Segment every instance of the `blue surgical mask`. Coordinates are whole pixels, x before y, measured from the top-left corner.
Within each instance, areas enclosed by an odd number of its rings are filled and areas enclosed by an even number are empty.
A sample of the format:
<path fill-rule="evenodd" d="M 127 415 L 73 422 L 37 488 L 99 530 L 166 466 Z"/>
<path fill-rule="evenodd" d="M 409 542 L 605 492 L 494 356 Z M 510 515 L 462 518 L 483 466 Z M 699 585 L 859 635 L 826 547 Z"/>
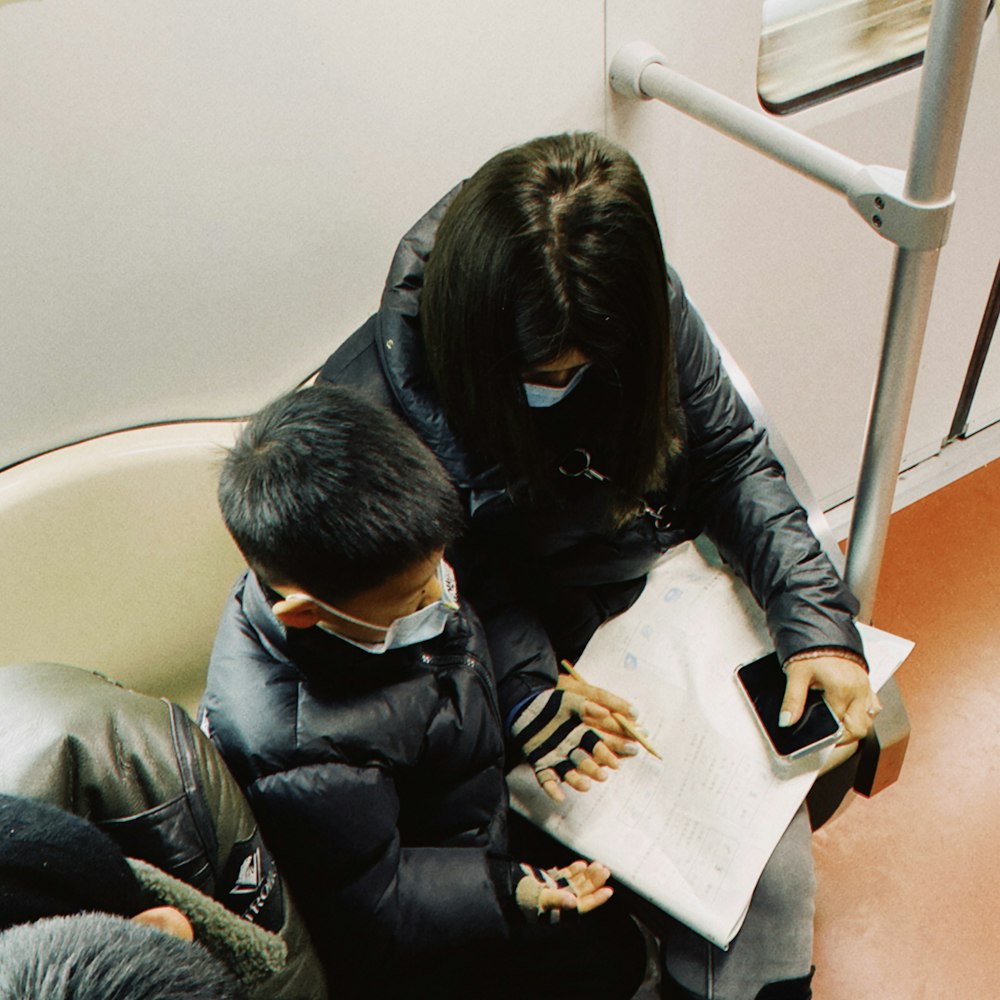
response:
<path fill-rule="evenodd" d="M 547 408 L 559 402 L 569 394 L 579 383 L 591 363 L 587 362 L 579 367 L 567 384 L 561 387 L 555 387 L 532 383 L 522 383 L 528 405 L 532 408 Z"/>
<path fill-rule="evenodd" d="M 388 651 L 418 644 L 437 637 L 444 631 L 448 618 L 458 607 L 457 587 L 453 569 L 442 559 L 437 570 L 442 592 L 441 598 L 410 614 L 394 620 L 389 626 L 380 626 L 352 617 L 325 603 L 307 595 L 292 595 L 310 600 L 334 616 L 349 623 L 385 633 L 382 642 L 365 642 L 344 636 L 325 623 L 318 622 L 317 627 L 356 647 L 373 654 L 381 654 Z"/>

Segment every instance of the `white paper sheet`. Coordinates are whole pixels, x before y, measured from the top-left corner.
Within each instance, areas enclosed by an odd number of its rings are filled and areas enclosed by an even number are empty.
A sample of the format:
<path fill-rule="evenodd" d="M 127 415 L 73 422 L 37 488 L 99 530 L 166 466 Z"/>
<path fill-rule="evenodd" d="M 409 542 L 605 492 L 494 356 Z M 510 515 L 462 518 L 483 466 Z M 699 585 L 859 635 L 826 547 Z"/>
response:
<path fill-rule="evenodd" d="M 762 613 L 745 586 L 723 565 L 711 544 L 701 540 L 675 548 L 651 573 L 642 596 L 629 611 L 600 628 L 575 666 L 586 680 L 630 699 L 662 762 L 643 751 L 584 795 L 567 789 L 567 802 L 555 805 L 542 793 L 528 765 L 521 765 L 508 777 L 513 807 L 582 856 L 601 860 L 626 884 L 722 948 L 728 945 L 742 924 L 754 887 L 772 851 L 804 798 L 829 752 L 816 753 L 792 764 L 779 763 L 768 750 L 733 676 L 734 668 L 773 649 Z M 912 650 L 912 642 L 866 626 L 860 626 L 875 688 L 879 688 Z"/>

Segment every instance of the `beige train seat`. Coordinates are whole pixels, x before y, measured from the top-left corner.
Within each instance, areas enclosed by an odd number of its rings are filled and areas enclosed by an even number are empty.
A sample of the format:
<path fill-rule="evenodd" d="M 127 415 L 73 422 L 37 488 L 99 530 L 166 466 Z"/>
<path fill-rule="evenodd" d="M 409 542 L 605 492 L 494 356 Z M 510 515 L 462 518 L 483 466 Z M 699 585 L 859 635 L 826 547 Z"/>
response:
<path fill-rule="evenodd" d="M 138 691 L 168 698 L 193 711 L 202 691 L 211 644 L 228 591 L 245 564 L 223 525 L 215 500 L 216 480 L 225 447 L 233 442 L 239 422 L 201 421 L 138 428 L 109 434 L 42 454 L 0 473 L 0 565 L 5 568 L 0 588 L 0 663 L 39 661 L 62 662 L 97 670 Z"/>

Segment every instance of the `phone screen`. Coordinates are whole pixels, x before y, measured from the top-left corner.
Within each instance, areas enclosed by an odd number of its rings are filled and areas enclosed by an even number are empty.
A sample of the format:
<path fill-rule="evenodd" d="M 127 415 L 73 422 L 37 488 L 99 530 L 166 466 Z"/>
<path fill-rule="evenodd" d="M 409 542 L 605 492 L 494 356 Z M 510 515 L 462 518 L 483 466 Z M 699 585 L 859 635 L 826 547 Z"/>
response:
<path fill-rule="evenodd" d="M 841 725 L 818 690 L 810 689 L 801 719 L 794 726 L 778 727 L 780 708 L 784 695 L 786 678 L 776 655 L 772 653 L 737 669 L 736 674 L 739 683 L 755 711 L 759 722 L 776 753 L 783 757 L 796 757 L 835 743 L 841 732 Z"/>

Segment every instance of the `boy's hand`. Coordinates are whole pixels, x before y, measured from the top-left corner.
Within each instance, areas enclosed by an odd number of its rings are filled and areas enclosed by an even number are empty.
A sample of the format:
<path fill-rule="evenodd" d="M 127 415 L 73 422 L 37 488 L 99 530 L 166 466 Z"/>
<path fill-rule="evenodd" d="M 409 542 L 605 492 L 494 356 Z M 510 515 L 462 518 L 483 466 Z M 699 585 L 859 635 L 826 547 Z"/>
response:
<path fill-rule="evenodd" d="M 580 695 L 587 700 L 587 705 L 597 707 L 597 711 L 590 711 L 586 706 L 582 718 L 585 723 L 599 732 L 602 738 L 618 756 L 635 756 L 639 749 L 612 714 L 618 713 L 626 717 L 630 722 L 635 722 L 637 718 L 632 705 L 623 698 L 604 689 L 597 687 L 567 673 L 560 673 L 557 685 L 558 689 Z"/>
<path fill-rule="evenodd" d="M 575 693 L 553 688 L 542 691 L 525 704 L 511 724 L 512 735 L 531 765 L 542 788 L 553 801 L 563 801 L 565 796 L 560 786 L 563 781 L 579 792 L 587 791 L 591 786 L 591 779 L 601 781 L 608 779 L 604 768 L 618 769 L 618 759 L 603 735 L 584 722 L 584 718 L 610 716 L 609 711 Z"/>
<path fill-rule="evenodd" d="M 572 910 L 583 914 L 595 909 L 611 898 L 613 891 L 606 883 L 610 876 L 610 870 L 600 863 L 577 860 L 566 868 L 543 871 L 526 864 L 521 865 L 524 876 L 517 884 L 515 896 L 519 907 L 530 921 L 558 922 L 562 910 Z"/>

